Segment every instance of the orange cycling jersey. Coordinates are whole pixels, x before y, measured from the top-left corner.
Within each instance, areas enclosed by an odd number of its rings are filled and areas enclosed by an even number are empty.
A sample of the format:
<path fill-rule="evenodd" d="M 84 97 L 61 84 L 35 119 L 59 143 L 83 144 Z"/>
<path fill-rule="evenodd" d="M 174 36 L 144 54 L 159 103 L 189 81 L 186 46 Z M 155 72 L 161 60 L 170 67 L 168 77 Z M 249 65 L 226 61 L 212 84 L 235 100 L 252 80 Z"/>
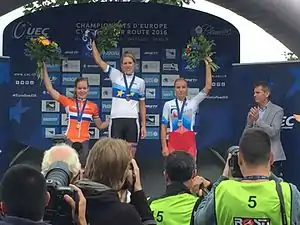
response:
<path fill-rule="evenodd" d="M 97 106 L 94 102 L 87 101 L 82 116 L 79 129 L 77 126 L 78 120 L 78 116 L 76 103 L 76 99 L 67 97 L 63 95 L 60 95 L 58 100 L 65 108 L 68 115 L 68 125 L 66 133 L 67 138 L 71 141 L 74 142 L 82 142 L 88 140 L 89 140 L 89 131 L 90 123 L 92 120 L 99 119 L 99 111 Z M 79 108 L 79 112 L 81 112 L 84 102 L 85 101 L 79 100 L 78 103 Z"/>

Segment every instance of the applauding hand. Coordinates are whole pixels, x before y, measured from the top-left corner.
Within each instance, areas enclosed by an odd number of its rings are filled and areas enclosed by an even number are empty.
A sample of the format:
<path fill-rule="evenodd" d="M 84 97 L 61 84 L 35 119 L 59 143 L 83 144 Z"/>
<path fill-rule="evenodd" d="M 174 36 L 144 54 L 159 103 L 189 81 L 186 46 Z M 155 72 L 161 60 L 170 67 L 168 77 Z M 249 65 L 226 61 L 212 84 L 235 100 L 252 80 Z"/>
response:
<path fill-rule="evenodd" d="M 259 109 L 256 107 L 252 107 L 249 112 L 248 115 L 248 120 L 253 123 L 253 122 L 258 120 L 259 116 Z"/>

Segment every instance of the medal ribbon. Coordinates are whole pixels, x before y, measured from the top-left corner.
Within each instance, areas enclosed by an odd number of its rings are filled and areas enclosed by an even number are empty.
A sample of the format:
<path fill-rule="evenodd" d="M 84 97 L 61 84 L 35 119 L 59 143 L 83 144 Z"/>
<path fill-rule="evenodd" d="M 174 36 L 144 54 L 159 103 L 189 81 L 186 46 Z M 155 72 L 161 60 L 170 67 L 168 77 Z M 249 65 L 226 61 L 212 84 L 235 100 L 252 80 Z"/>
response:
<path fill-rule="evenodd" d="M 76 99 L 76 103 L 77 113 L 77 120 L 79 124 L 81 122 L 85 107 L 86 107 L 87 100 L 84 101 L 81 111 L 79 111 L 79 106 L 78 99 Z"/>
<path fill-rule="evenodd" d="M 133 75 L 133 77 L 129 85 L 128 87 L 128 85 L 127 78 L 125 74 L 123 74 L 123 77 L 126 89 L 126 97 L 129 96 L 127 97 L 131 96 L 130 93 L 132 86 L 135 80 L 135 75 Z"/>
<path fill-rule="evenodd" d="M 180 110 L 179 107 L 178 99 L 175 100 L 176 104 L 177 111 L 178 115 L 178 120 L 182 122 L 182 120 L 184 109 L 186 102 L 186 97 L 183 101 L 183 103 Z"/>

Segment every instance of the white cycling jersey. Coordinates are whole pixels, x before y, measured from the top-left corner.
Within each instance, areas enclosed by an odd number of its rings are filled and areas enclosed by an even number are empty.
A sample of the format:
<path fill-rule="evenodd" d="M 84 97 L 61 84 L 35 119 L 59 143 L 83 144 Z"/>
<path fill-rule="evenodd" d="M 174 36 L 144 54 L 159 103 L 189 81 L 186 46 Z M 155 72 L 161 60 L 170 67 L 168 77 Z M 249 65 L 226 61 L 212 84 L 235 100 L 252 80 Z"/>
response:
<path fill-rule="evenodd" d="M 185 105 L 183 110 L 182 121 L 182 126 L 183 126 L 187 129 L 193 131 L 193 129 L 195 122 L 195 118 L 198 107 L 199 104 L 206 98 L 207 94 L 206 94 L 203 89 L 202 91 L 192 98 L 186 100 Z M 161 122 L 162 122 L 162 124 L 166 126 L 170 125 L 170 132 L 177 130 L 179 128 L 178 123 L 178 119 L 179 113 L 177 109 L 176 100 L 177 99 L 173 99 L 173 100 L 168 101 L 164 104 Z M 178 101 L 178 105 L 180 111 L 183 104 L 183 101 Z"/>
<path fill-rule="evenodd" d="M 111 113 L 110 118 L 139 118 L 139 101 L 145 100 L 145 82 L 142 78 L 135 76 L 134 81 L 130 90 L 130 100 L 128 101 L 125 99 L 128 97 L 126 91 L 126 86 L 124 80 L 123 73 L 109 65 L 105 71 L 109 74 L 110 79 L 112 82 L 112 100 Z M 132 75 L 125 75 L 127 82 L 128 86 L 129 86 L 134 76 Z"/>

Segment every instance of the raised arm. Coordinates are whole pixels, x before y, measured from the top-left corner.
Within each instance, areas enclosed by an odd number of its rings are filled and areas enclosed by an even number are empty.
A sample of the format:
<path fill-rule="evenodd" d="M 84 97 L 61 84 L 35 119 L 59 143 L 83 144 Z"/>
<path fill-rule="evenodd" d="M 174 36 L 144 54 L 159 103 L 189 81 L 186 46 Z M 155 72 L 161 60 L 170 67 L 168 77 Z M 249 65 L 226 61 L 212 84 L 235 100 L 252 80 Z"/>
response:
<path fill-rule="evenodd" d="M 44 84 L 48 93 L 49 93 L 54 100 L 59 101 L 60 93 L 54 89 L 47 70 L 46 64 L 44 62 L 43 67 L 43 76 Z"/>
<path fill-rule="evenodd" d="M 191 99 L 195 103 L 194 105 L 198 107 L 199 104 L 206 98 L 212 87 L 212 76 L 211 69 L 209 64 L 211 61 L 211 59 L 209 57 L 204 60 L 205 64 L 206 76 L 205 81 L 205 85 L 203 89 L 195 96 Z"/>
<path fill-rule="evenodd" d="M 205 87 L 204 85 L 203 91 L 207 94 L 209 93 L 212 87 L 212 75 L 211 68 L 209 64 L 212 61 L 210 57 L 209 57 L 204 60 L 205 64 L 206 76 L 205 83 Z"/>
<path fill-rule="evenodd" d="M 104 72 L 109 72 L 107 71 L 108 69 L 108 64 L 104 61 L 102 60 L 101 55 L 96 46 L 95 40 L 94 42 L 93 40 L 92 47 L 92 51 L 93 57 L 95 61 Z"/>

